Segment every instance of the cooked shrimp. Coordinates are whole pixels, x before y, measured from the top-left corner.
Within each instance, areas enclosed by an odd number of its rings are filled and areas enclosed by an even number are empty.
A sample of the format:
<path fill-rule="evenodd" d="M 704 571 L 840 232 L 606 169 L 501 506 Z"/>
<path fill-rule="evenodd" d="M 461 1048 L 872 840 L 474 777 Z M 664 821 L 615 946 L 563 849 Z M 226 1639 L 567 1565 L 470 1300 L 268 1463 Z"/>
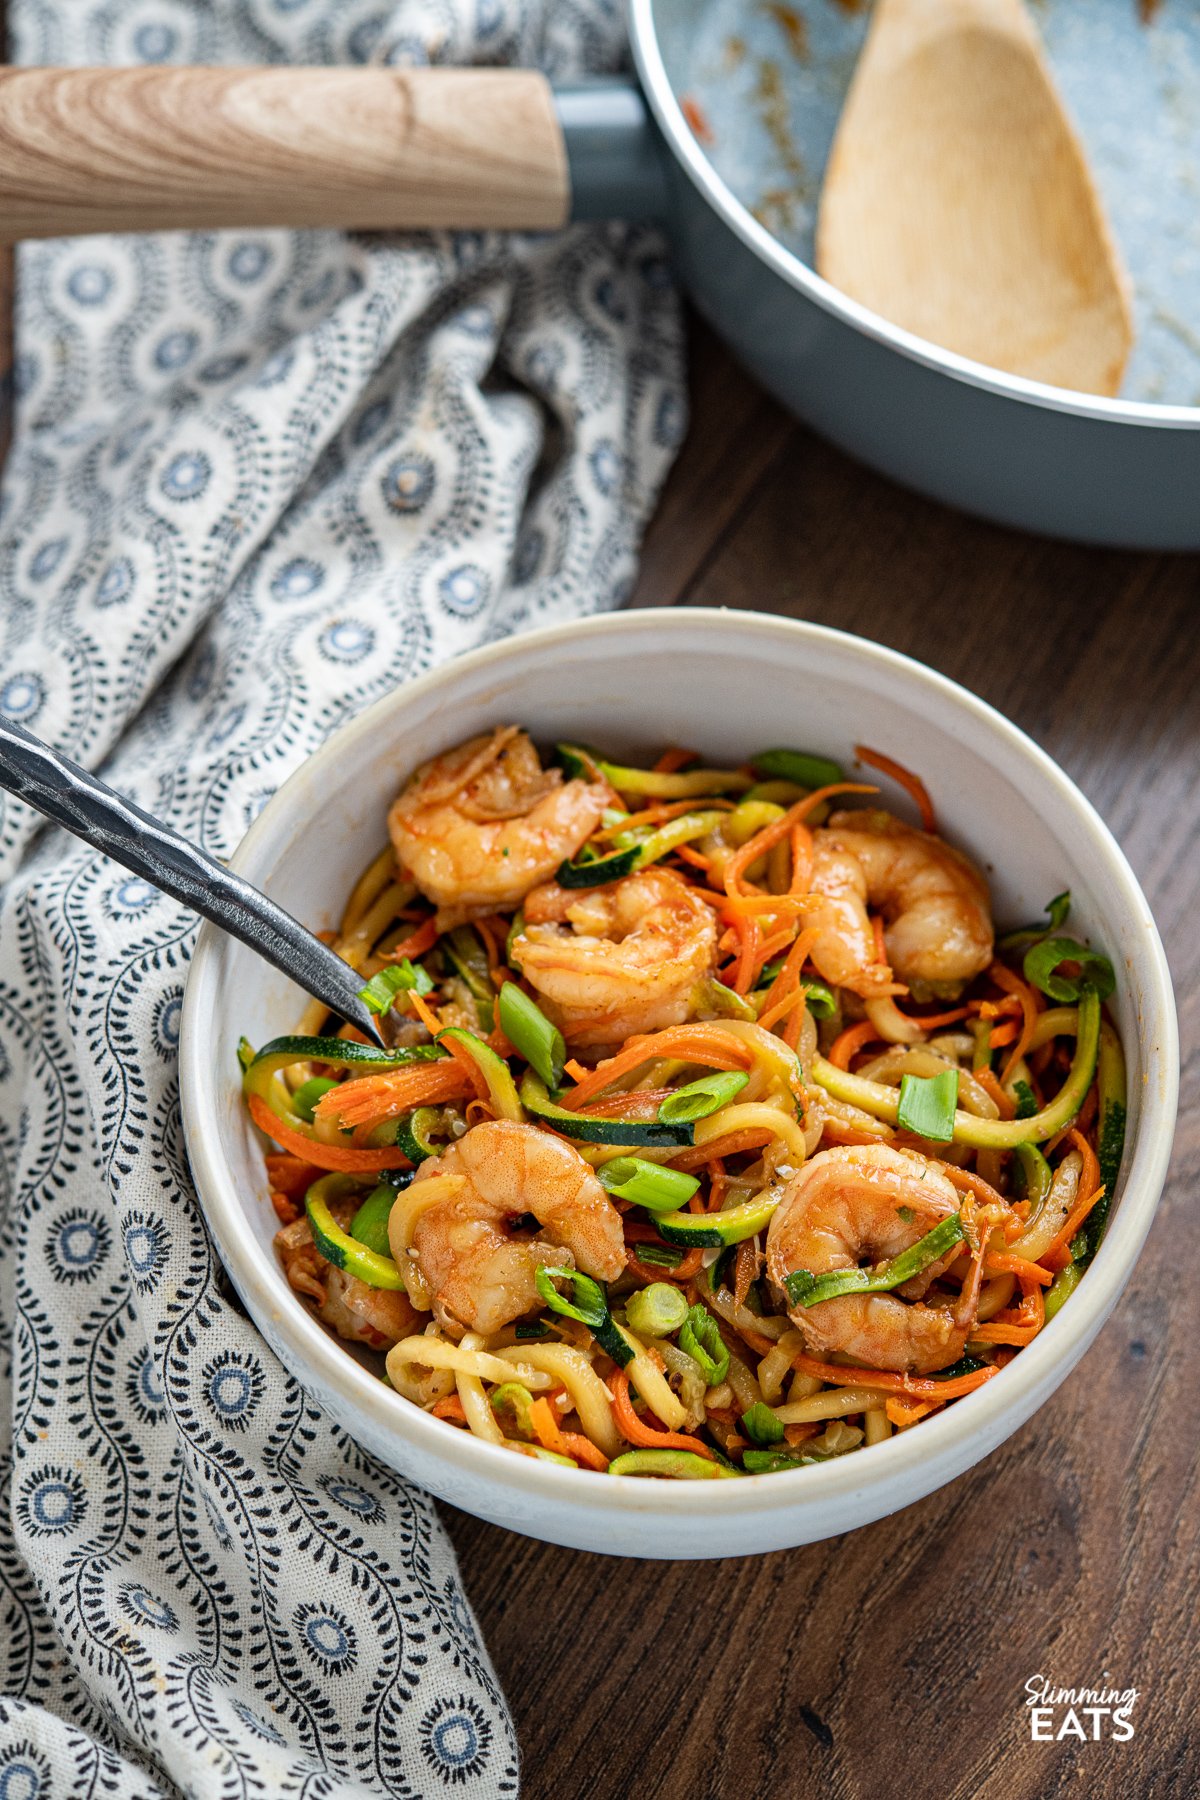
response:
<path fill-rule="evenodd" d="M 987 967 L 993 955 L 993 932 L 987 884 L 973 863 L 938 837 L 912 828 L 882 810 L 836 812 L 826 828 L 815 830 L 811 890 L 824 901 L 812 919 L 820 934 L 812 950 L 813 963 L 826 980 L 869 997 L 886 985 L 889 978 L 878 961 L 867 906 L 878 908 L 885 921 L 885 942 L 891 969 L 902 980 L 941 986 L 966 982 Z"/>
<path fill-rule="evenodd" d="M 909 1248 L 940 1220 L 958 1211 L 961 1199 L 950 1181 L 918 1154 L 881 1145 L 833 1148 L 815 1155 L 793 1176 L 771 1221 L 767 1241 L 767 1267 L 770 1280 L 782 1289 L 787 1276 L 800 1268 L 818 1274 L 891 1258 Z M 811 1353 L 824 1357 L 839 1352 L 865 1367 L 921 1374 L 946 1367 L 961 1357 L 972 1320 L 961 1308 L 908 1302 L 890 1293 L 842 1296 L 789 1310 Z M 941 1269 L 936 1265 L 925 1272 L 927 1285 Z M 958 1252 L 958 1245 L 939 1266 L 944 1267 Z"/>
<path fill-rule="evenodd" d="M 387 821 L 397 859 L 424 895 L 442 909 L 438 925 L 444 929 L 476 912 L 518 907 L 531 888 L 550 877 L 561 862 L 574 856 L 598 823 L 611 797 L 606 783 L 564 779 L 560 770 L 543 770 L 536 750 L 525 732 L 512 725 L 474 739 L 421 765 L 393 804 Z"/>
<path fill-rule="evenodd" d="M 421 1276 L 431 1292 L 434 1312 L 443 1324 L 460 1324 L 487 1335 L 542 1304 L 535 1273 L 542 1266 L 574 1266 L 598 1280 L 613 1281 L 624 1269 L 626 1257 L 622 1219 L 587 1163 L 572 1146 L 529 1125 L 502 1120 L 478 1124 L 438 1156 L 424 1162 L 408 1193 L 416 1196 L 422 1181 L 441 1175 L 458 1175 L 466 1186 L 421 1213 L 412 1230 L 412 1244 Z M 513 1235 L 512 1221 L 531 1212 L 544 1230 L 545 1238 Z"/>
<path fill-rule="evenodd" d="M 606 886 L 580 892 L 566 891 L 553 882 L 533 890 L 526 899 L 524 929 L 512 944 L 511 957 L 536 991 L 544 1010 L 574 1046 L 611 1045 L 628 1037 L 683 1023 L 690 1015 L 695 988 L 714 970 L 717 932 L 711 909 L 673 872 L 653 867 Z"/>
<path fill-rule="evenodd" d="M 315 1247 L 307 1218 L 302 1216 L 276 1234 L 275 1244 L 290 1286 L 314 1300 L 317 1316 L 345 1340 L 383 1349 L 398 1341 L 417 1327 L 418 1315 L 404 1292 L 374 1288 L 324 1260 Z"/>

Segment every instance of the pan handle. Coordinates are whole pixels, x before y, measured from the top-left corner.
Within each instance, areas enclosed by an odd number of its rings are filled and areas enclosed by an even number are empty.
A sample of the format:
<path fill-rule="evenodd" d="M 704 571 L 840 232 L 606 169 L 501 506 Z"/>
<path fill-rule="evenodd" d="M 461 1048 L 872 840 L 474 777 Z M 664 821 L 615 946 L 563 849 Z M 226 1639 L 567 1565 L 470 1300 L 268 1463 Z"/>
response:
<path fill-rule="evenodd" d="M 9 68 L 0 73 L 0 238 L 183 228 L 314 226 L 353 228 L 557 227 L 569 217 L 569 190 L 565 150 L 548 83 L 536 72 L 463 69 L 150 67 L 93 69 Z"/>
<path fill-rule="evenodd" d="M 648 131 L 640 97 L 633 88 L 608 83 L 606 99 L 571 89 L 558 104 L 543 75 L 524 70 L 150 66 L 134 68 L 0 68 L 0 240 L 117 231 L 285 226 L 372 229 L 475 228 L 554 229 L 570 218 L 572 174 L 590 199 L 584 216 L 598 216 L 595 207 L 638 211 L 638 185 L 622 190 L 635 139 Z M 570 129 L 576 149 L 569 154 L 563 128 Z"/>

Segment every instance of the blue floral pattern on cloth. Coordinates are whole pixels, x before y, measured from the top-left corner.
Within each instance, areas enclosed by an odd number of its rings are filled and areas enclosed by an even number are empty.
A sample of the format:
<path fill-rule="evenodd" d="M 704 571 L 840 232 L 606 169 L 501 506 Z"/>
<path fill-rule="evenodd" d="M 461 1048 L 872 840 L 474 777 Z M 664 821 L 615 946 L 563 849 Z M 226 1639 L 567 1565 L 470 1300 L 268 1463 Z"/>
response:
<path fill-rule="evenodd" d="M 0 707 L 225 858 L 276 787 L 332 730 L 382 693 L 453 654 L 520 629 L 618 605 L 630 588 L 640 532 L 684 429 L 681 326 L 656 233 L 609 224 L 539 238 L 470 233 L 385 237 L 250 231 L 31 243 L 19 251 L 16 429 L 0 495 Z M 194 920 L 152 889 L 0 796 L 0 1732 L 0 1800 L 224 1800 L 516 1795 L 519 1775 L 512 1726 L 431 1502 L 353 1445 L 282 1371 L 236 1304 L 211 1249 L 183 1157 L 175 1053 Z M 602 0 L 262 0 L 15 0 L 8 13 L 16 58 L 26 62 L 515 62 L 564 80 L 618 66 L 625 52 L 620 7 Z"/>

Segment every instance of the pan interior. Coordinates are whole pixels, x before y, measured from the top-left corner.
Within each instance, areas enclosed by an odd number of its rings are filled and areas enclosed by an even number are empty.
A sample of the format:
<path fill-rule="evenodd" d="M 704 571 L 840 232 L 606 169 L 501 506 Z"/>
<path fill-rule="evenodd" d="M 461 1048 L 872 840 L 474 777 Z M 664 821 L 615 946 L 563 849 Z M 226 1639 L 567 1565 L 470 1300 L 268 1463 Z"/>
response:
<path fill-rule="evenodd" d="M 1136 337 L 1121 393 L 1127 400 L 1200 407 L 1200 7 L 1161 0 L 1030 0 L 1061 90 L 1078 126 L 1134 286 Z M 811 267 L 821 176 L 870 16 L 862 0 L 657 0 L 653 12 L 667 74 L 713 166 L 735 197 L 790 251 Z"/>

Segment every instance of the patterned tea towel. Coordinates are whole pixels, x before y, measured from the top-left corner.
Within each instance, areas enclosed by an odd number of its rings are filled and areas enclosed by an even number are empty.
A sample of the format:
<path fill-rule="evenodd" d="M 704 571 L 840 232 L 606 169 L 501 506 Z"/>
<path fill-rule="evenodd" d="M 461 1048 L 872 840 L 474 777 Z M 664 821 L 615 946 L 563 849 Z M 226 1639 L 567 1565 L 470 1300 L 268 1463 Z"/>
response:
<path fill-rule="evenodd" d="M 259 231 L 47 243 L 22 249 L 18 277 L 18 408 L 0 515 L 0 707 L 224 857 L 280 781 L 341 722 L 412 674 L 488 638 L 618 604 L 630 584 L 639 534 L 682 431 L 681 329 L 658 238 L 612 225 L 528 240 L 476 234 L 395 239 Z M 519 1776 L 512 1726 L 431 1503 L 364 1454 L 306 1400 L 245 1319 L 215 1263 L 183 1158 L 176 1063 L 181 997 L 195 921 L 153 889 L 11 803 L 0 804 L 0 1467 L 0 1800 L 515 1795 Z M 389 15 L 376 0 L 17 0 L 9 19 L 18 58 L 27 62 L 444 60 L 533 63 L 560 78 L 616 65 L 623 26 L 609 0 L 406 0 Z"/>

